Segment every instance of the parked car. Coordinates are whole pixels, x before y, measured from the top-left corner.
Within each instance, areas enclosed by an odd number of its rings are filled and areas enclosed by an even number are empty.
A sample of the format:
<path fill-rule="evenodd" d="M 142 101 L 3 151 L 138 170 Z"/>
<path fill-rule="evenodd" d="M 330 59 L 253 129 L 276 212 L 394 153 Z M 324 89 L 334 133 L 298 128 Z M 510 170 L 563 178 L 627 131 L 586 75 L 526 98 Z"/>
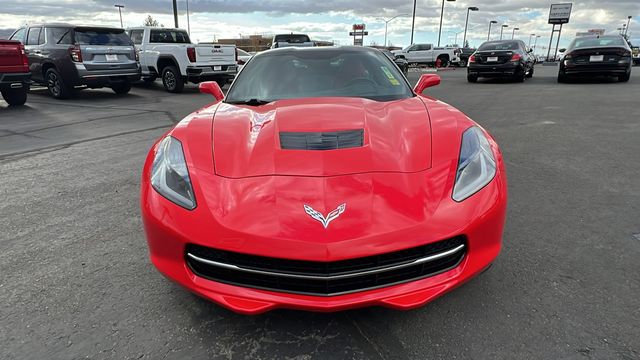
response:
<path fill-rule="evenodd" d="M 26 55 L 24 45 L 18 41 L 8 40 L 0 40 L 0 92 L 7 103 L 13 106 L 26 104 L 27 95 L 30 85 L 30 79 L 31 75 L 29 69 L 28 59 Z"/>
<path fill-rule="evenodd" d="M 244 65 L 253 55 L 239 48 L 236 48 L 237 57 L 237 61 L 238 71 L 240 71 Z"/>
<path fill-rule="evenodd" d="M 519 82 L 523 82 L 526 77 L 531 78 L 534 73 L 535 58 L 522 40 L 499 40 L 484 42 L 474 54 L 469 57 L 469 63 L 467 69 L 467 81 L 474 83 L 481 77 L 509 77 Z"/>
<path fill-rule="evenodd" d="M 235 77 L 237 70 L 237 57 L 235 45 L 225 44 L 192 44 L 188 34 L 184 29 L 149 27 L 139 27 L 137 28 L 129 28 L 127 31 L 139 54 L 142 71 L 142 77 L 145 82 L 153 82 L 160 76 L 167 92 L 178 93 L 182 91 L 186 82 L 198 83 L 213 80 L 222 86 Z"/>
<path fill-rule="evenodd" d="M 404 57 L 410 64 L 427 65 L 433 65 L 440 64 L 441 67 L 447 67 L 451 63 L 458 63 L 460 60 L 455 48 L 435 47 L 431 44 L 413 44 L 402 50 L 391 51 L 395 56 Z"/>
<path fill-rule="evenodd" d="M 477 50 L 474 48 L 459 48 L 458 50 L 458 54 L 459 60 L 456 65 L 460 67 L 465 67 L 468 65 L 468 61 L 469 57 Z"/>
<path fill-rule="evenodd" d="M 389 59 L 373 48 L 349 46 L 275 50 L 262 52 L 251 58 L 225 95 L 215 82 L 200 83 L 200 91 L 213 95 L 214 103 L 189 115 L 153 144 L 143 166 L 141 181 L 141 212 L 151 261 L 161 274 L 201 296 L 240 313 L 255 314 L 281 308 L 328 312 L 368 306 L 382 306 L 405 310 L 419 307 L 441 296 L 486 270 L 500 253 L 507 203 L 507 182 L 501 150 L 490 134 L 460 111 L 423 93 L 441 82 L 437 74 L 423 74 L 413 89 Z"/>
<path fill-rule="evenodd" d="M 632 51 L 633 64 L 636 65 L 640 65 L 640 38 L 636 39 L 632 39 L 629 43 Z"/>
<path fill-rule="evenodd" d="M 35 25 L 18 29 L 10 39 L 21 41 L 25 46 L 33 82 L 47 86 L 52 96 L 59 99 L 70 98 L 78 87 L 94 88 L 109 87 L 117 94 L 126 94 L 131 90 L 131 83 L 140 80 L 140 69 L 135 49 L 123 29 L 97 26 L 78 26 L 62 23 Z"/>
<path fill-rule="evenodd" d="M 566 82 L 570 77 L 587 76 L 616 76 L 620 82 L 626 82 L 630 80 L 632 65 L 632 51 L 627 42 L 621 35 L 608 35 L 604 36 L 587 36 L 575 38 L 566 49 L 559 49 L 562 54 L 559 69 L 557 82 Z"/>
<path fill-rule="evenodd" d="M 408 69 L 409 65 L 407 60 L 405 58 L 396 56 L 390 51 L 388 50 L 380 50 L 391 60 L 392 60 L 402 73 L 406 76 L 408 75 Z"/>
<path fill-rule="evenodd" d="M 308 35 L 304 34 L 279 34 L 274 36 L 271 47 L 272 49 L 276 48 L 289 47 L 311 47 L 315 46 L 315 43 L 311 41 Z"/>

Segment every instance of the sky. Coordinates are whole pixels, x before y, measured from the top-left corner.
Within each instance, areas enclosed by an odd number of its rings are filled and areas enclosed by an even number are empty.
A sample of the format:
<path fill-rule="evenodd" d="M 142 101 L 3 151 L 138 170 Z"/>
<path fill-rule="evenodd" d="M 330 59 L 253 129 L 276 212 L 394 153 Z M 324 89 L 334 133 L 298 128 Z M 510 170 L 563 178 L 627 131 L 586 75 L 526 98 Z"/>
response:
<path fill-rule="evenodd" d="M 259 34 L 271 35 L 278 33 L 307 33 L 315 40 L 331 40 L 344 45 L 353 44 L 348 34 L 353 23 L 365 23 L 369 34 L 364 41 L 365 45 L 384 45 L 385 25 L 383 19 L 401 15 L 388 24 L 388 45 L 405 46 L 410 44 L 412 0 L 371 0 L 349 1 L 324 0 L 178 0 L 179 26 L 187 29 L 186 7 L 188 1 L 191 37 L 194 42 L 209 42 L 217 39 Z M 0 29 L 14 29 L 26 23 L 63 21 L 79 24 L 119 25 L 118 9 L 113 6 L 117 3 L 124 5 L 123 14 L 124 27 L 141 25 L 148 14 L 166 26 L 173 27 L 172 0 L 0 0 Z M 509 25 L 504 32 L 504 38 L 512 38 L 513 28 L 519 27 L 514 36 L 528 43 L 531 34 L 541 35 L 538 41 L 539 52 L 543 52 L 549 41 L 552 26 L 547 23 L 550 4 L 564 1 L 534 0 L 457 0 L 445 2 L 441 45 L 454 43 L 457 34 L 457 43 L 462 44 L 462 40 L 467 6 L 477 6 L 479 10 L 470 14 L 467 38 L 472 46 L 477 46 L 487 39 L 489 20 L 499 21 L 492 29 L 492 39 L 500 38 L 501 24 Z M 559 47 L 565 46 L 577 32 L 597 28 L 605 29 L 609 33 L 614 33 L 632 16 L 629 32 L 631 38 L 640 38 L 640 0 L 585 0 L 574 2 L 570 23 L 564 26 Z M 442 0 L 417 0 L 414 43 L 437 43 Z"/>

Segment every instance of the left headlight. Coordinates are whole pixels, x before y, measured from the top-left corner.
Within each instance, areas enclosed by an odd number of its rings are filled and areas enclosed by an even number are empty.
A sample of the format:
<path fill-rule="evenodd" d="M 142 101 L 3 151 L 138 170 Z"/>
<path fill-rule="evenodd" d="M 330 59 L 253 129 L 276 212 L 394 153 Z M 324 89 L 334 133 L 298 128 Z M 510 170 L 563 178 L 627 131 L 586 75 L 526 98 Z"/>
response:
<path fill-rule="evenodd" d="M 167 136 L 162 140 L 158 146 L 152 166 L 151 173 L 151 183 L 154 189 L 160 194 L 169 200 L 184 208 L 191 210 L 196 207 L 196 203 L 183 151 L 181 142 L 171 136 Z"/>
<path fill-rule="evenodd" d="M 460 154 L 452 198 L 459 203 L 477 192 L 489 183 L 494 177 L 496 173 L 496 162 L 488 140 L 483 131 L 479 128 L 474 126 L 468 129 L 463 133 Z"/>

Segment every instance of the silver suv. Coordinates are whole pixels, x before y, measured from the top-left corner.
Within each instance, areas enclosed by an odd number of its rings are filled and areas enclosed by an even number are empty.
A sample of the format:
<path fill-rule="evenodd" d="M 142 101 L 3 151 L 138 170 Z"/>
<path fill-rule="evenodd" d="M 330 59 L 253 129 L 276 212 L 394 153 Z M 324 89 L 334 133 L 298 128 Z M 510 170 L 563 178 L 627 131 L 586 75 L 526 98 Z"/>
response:
<path fill-rule="evenodd" d="M 33 25 L 18 29 L 10 39 L 21 41 L 25 46 L 33 82 L 47 86 L 51 94 L 56 98 L 63 99 L 72 96 L 77 88 L 82 87 L 96 88 L 111 87 L 116 94 L 127 94 L 131 88 L 131 83 L 140 79 L 140 68 L 134 46 L 124 29 L 98 26 L 76 26 L 68 24 L 58 23 L 54 24 Z"/>

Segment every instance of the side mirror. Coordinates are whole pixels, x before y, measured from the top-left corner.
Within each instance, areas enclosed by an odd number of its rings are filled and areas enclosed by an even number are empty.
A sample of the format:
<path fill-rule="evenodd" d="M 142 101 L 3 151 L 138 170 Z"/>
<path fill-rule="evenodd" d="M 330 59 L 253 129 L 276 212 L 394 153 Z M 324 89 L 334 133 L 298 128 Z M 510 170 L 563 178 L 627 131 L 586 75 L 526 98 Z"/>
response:
<path fill-rule="evenodd" d="M 199 90 L 201 93 L 205 93 L 213 95 L 213 96 L 216 100 L 216 102 L 223 100 L 225 96 L 222 90 L 216 81 L 207 81 L 199 84 Z"/>
<path fill-rule="evenodd" d="M 441 82 L 441 77 L 435 74 L 423 74 L 414 88 L 414 92 L 420 95 L 423 93 L 425 89 L 431 87 L 439 85 Z"/>
<path fill-rule="evenodd" d="M 563 48 L 559 49 L 560 54 L 561 53 L 564 53 L 566 50 L 566 48 Z"/>

